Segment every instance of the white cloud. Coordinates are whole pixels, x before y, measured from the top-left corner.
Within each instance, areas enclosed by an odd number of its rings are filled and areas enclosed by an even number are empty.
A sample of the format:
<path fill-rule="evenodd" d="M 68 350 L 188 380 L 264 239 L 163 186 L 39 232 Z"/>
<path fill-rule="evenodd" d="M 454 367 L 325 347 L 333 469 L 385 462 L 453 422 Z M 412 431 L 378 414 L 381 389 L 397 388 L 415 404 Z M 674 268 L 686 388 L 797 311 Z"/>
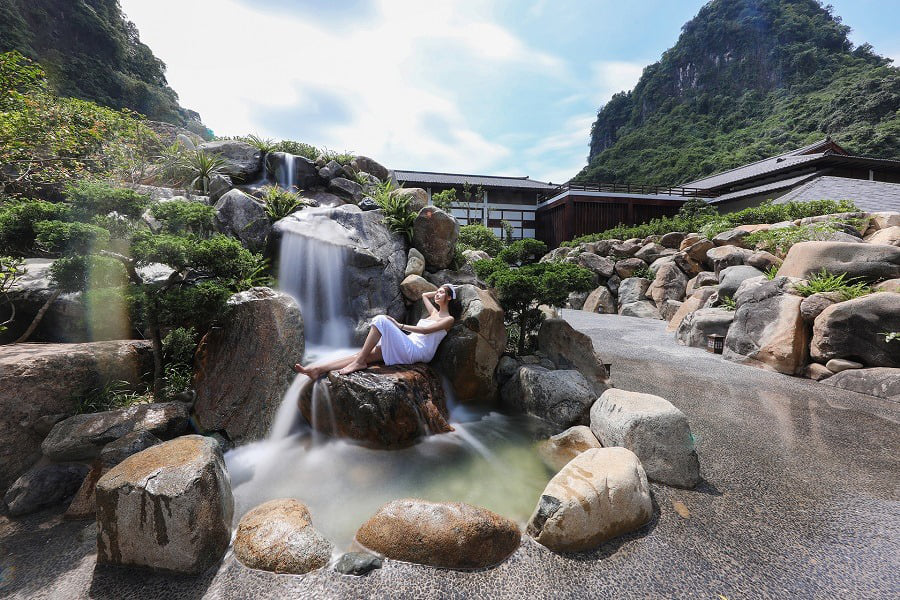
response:
<path fill-rule="evenodd" d="M 532 177 L 539 180 L 560 183 L 567 181 L 580 171 L 585 164 L 588 150 L 590 128 L 595 116 L 590 115 L 570 117 L 563 125 L 560 132 L 541 139 L 532 144 L 523 152 L 524 158 L 523 166 Z"/>
<path fill-rule="evenodd" d="M 140 0 L 122 0 L 123 11 L 138 26 L 142 38 L 168 66 L 167 78 L 185 106 L 199 111 L 205 123 L 220 135 L 255 133 L 271 138 L 292 137 L 320 146 L 364 152 L 394 167 L 489 172 L 498 161 L 510 155 L 510 149 L 476 130 L 454 101 L 458 93 L 451 82 L 436 81 L 416 63 L 422 52 L 438 41 L 449 55 L 467 55 L 479 61 L 551 73 L 564 67 L 560 60 L 548 54 L 534 50 L 504 28 L 443 3 L 383 0 L 375 17 L 361 23 L 343 23 L 339 31 L 285 12 L 269 15 L 230 0 L 157 0 L 151 3 Z M 210 33 L 196 39 L 172 31 L 171 14 Z M 302 115 L 317 115 L 280 125 L 266 116 L 288 114 L 293 110 Z M 442 122 L 441 136 L 421 126 L 428 118 Z M 326 114 L 332 109 L 341 116 L 329 122 Z"/>
<path fill-rule="evenodd" d="M 607 61 L 592 62 L 591 68 L 593 89 L 592 97 L 597 107 L 608 102 L 613 95 L 618 92 L 631 90 L 638 81 L 647 62 Z"/>

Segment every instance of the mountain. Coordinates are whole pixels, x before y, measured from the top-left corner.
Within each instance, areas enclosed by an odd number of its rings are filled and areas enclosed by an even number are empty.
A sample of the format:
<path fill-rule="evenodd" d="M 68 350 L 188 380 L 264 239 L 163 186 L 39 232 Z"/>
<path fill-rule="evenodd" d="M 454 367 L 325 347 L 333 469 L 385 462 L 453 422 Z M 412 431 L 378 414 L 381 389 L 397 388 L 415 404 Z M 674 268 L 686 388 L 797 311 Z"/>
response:
<path fill-rule="evenodd" d="M 865 44 L 855 48 L 848 38 L 850 28 L 817 0 L 712 0 L 684 25 L 677 43 L 663 54 L 660 61 L 645 68 L 634 90 L 614 95 L 599 111 L 591 131 L 589 163 L 573 180 L 645 183 L 675 185 L 805 145 L 829 135 L 852 153 L 883 158 L 900 158 L 900 70 Z"/>
<path fill-rule="evenodd" d="M 141 42 L 136 27 L 124 18 L 118 0 L 0 0 L 0 52 L 15 50 L 40 63 L 47 73 L 50 82 L 59 94 L 88 100 L 116 109 L 127 108 L 140 113 L 151 119 L 188 127 L 202 134 L 205 130 L 197 113 L 180 107 L 177 94 L 167 85 L 164 63 L 154 56 L 150 48 Z"/>

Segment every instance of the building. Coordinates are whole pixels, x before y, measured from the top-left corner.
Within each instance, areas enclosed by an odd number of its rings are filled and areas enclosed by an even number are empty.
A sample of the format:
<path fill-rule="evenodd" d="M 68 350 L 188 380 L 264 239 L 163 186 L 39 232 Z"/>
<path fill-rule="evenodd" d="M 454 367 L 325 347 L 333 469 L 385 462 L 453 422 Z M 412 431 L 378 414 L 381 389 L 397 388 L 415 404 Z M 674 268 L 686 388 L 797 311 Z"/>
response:
<path fill-rule="evenodd" d="M 827 138 L 814 144 L 687 183 L 684 186 L 702 190 L 711 198 L 710 202 L 722 212 L 731 212 L 759 204 L 767 200 L 786 202 L 800 199 L 801 195 L 791 194 L 802 187 L 805 191 L 802 195 L 803 200 L 853 200 L 863 210 L 900 210 L 900 196 L 897 192 L 900 181 L 900 161 L 856 156 L 852 155 L 831 139 Z M 869 202 L 872 193 L 878 197 L 878 202 Z"/>
<path fill-rule="evenodd" d="M 539 199 L 543 193 L 556 189 L 554 185 L 524 177 L 509 177 L 417 171 L 398 171 L 394 173 L 398 182 L 408 187 L 418 187 L 427 190 L 430 204 L 433 194 L 452 188 L 456 189 L 458 201 L 452 205 L 452 213 L 461 225 L 481 224 L 491 228 L 496 235 L 503 236 L 503 220 L 512 226 L 513 238 L 535 237 L 535 212 Z M 466 203 L 463 195 L 466 185 L 471 190 L 472 200 Z"/>

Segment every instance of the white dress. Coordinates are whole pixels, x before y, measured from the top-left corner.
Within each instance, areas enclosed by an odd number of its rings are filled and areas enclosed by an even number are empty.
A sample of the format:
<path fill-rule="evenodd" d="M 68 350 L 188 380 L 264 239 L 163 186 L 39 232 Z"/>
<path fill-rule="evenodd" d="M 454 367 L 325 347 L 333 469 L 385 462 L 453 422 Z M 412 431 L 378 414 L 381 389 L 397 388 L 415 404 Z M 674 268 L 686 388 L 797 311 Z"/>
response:
<path fill-rule="evenodd" d="M 402 331 L 389 319 L 382 314 L 373 318 L 372 325 L 378 329 L 382 337 L 380 342 L 383 360 L 386 365 L 405 364 L 431 361 L 435 354 L 439 344 L 447 334 L 447 330 L 441 330 L 427 334 L 413 333 L 408 335 Z M 429 319 L 421 319 L 416 326 L 423 326 L 434 322 Z"/>

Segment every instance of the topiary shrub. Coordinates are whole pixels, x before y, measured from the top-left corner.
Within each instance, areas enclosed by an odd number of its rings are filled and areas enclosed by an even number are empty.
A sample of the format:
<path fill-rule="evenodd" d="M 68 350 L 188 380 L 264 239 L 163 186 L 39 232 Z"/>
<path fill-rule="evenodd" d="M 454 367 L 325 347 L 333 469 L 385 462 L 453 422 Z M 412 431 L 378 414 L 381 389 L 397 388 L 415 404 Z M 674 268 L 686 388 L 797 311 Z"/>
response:
<path fill-rule="evenodd" d="M 461 250 L 477 250 L 484 251 L 492 257 L 497 257 L 503 249 L 503 242 L 495 235 L 491 229 L 483 225 L 478 224 L 461 226 L 459 231 L 458 244 Z"/>
<path fill-rule="evenodd" d="M 35 238 L 35 245 L 43 251 L 56 254 L 87 254 L 107 248 L 110 238 L 110 232 L 98 226 L 85 223 L 56 221 L 41 221 L 34 224 Z"/>
<path fill-rule="evenodd" d="M 67 202 L 71 204 L 74 218 L 81 220 L 87 220 L 96 215 L 106 215 L 112 212 L 131 218 L 139 218 L 150 202 L 150 198 L 131 189 L 118 186 L 102 181 L 84 180 L 67 186 L 65 192 Z"/>
<path fill-rule="evenodd" d="M 34 251 L 36 233 L 34 227 L 36 223 L 44 221 L 64 221 L 69 219 L 72 209 L 66 204 L 49 202 L 40 200 L 16 200 L 7 202 L 0 207 L 0 253 L 26 255 Z"/>
<path fill-rule="evenodd" d="M 214 230 L 215 208 L 202 203 L 179 200 L 173 200 L 154 204 L 151 210 L 151 215 L 162 223 L 162 232 L 179 234 L 184 233 L 190 233 L 205 237 L 210 235 Z"/>

